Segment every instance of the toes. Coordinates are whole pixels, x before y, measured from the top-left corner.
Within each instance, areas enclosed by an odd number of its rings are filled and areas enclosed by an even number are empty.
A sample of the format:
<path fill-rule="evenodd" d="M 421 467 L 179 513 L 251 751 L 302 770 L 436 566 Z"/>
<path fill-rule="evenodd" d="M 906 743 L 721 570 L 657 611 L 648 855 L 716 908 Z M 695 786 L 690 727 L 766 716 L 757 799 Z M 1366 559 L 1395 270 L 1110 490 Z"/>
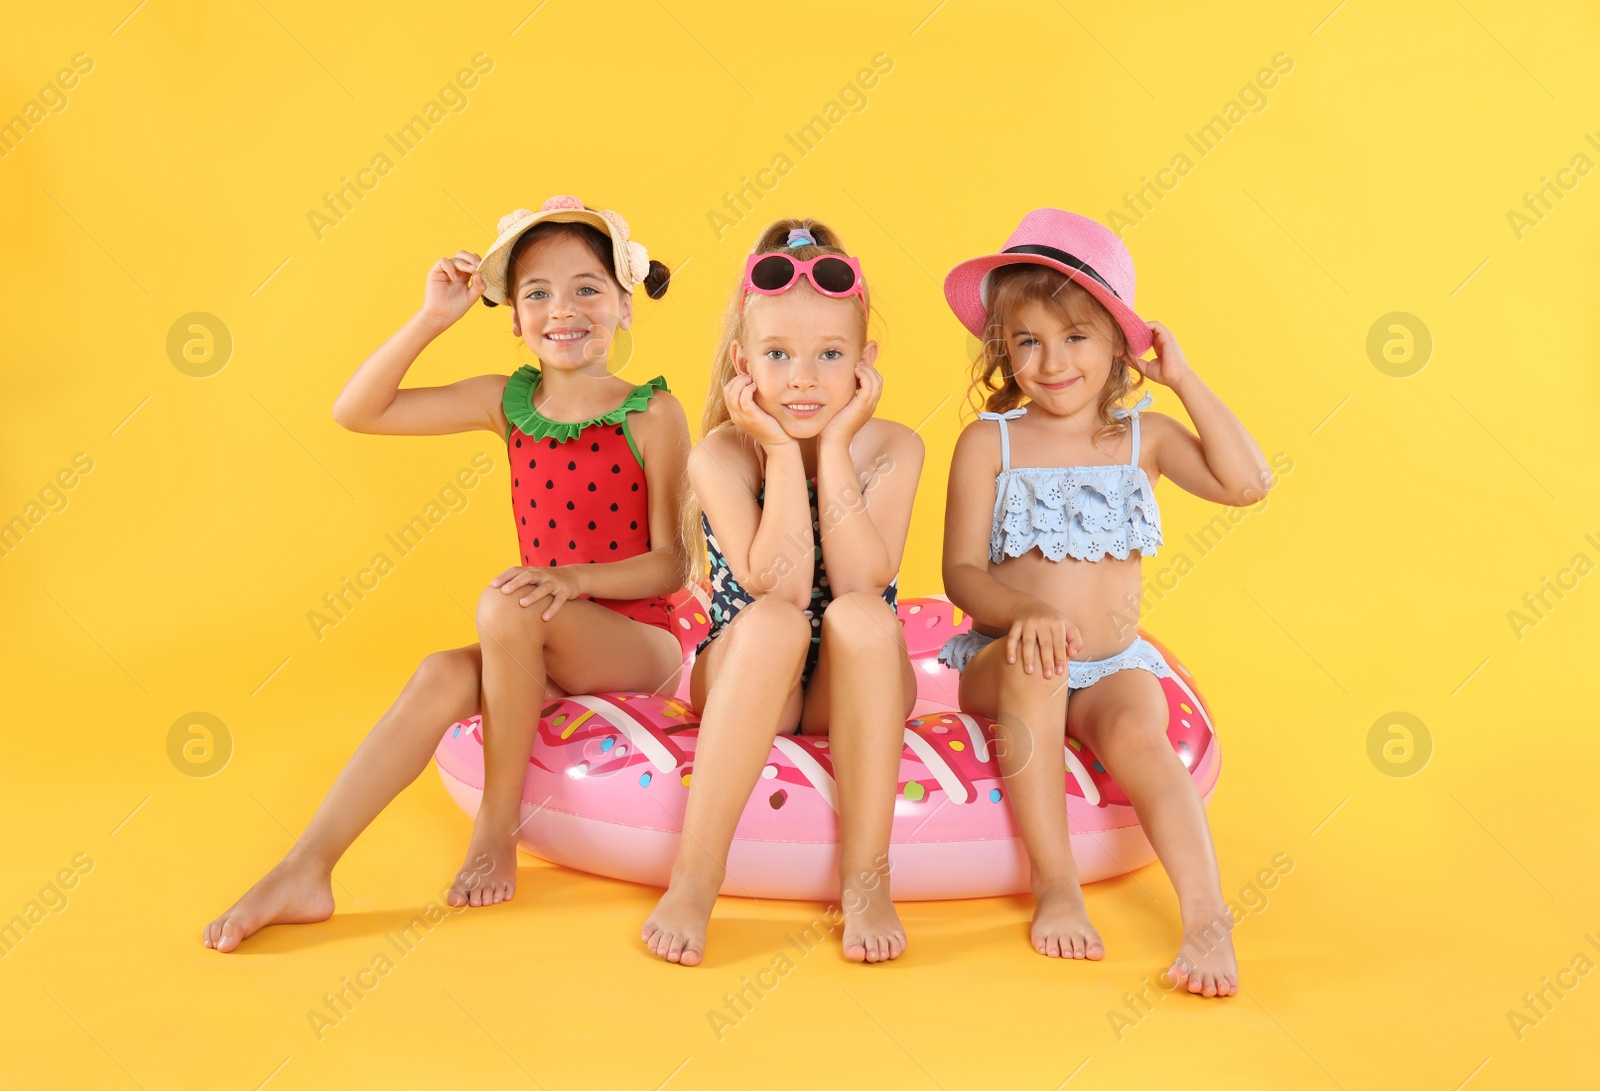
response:
<path fill-rule="evenodd" d="M 1087 950 L 1087 958 L 1091 960 L 1103 960 L 1105 956 L 1105 950 L 1102 943 L 1097 939 L 1089 942 Z"/>
<path fill-rule="evenodd" d="M 844 949 L 845 955 L 850 961 L 863 962 L 867 960 L 868 954 L 865 944 L 857 937 L 847 935 L 844 939 Z"/>
<path fill-rule="evenodd" d="M 686 966 L 694 966 L 699 964 L 702 959 L 702 952 L 699 947 L 691 945 L 686 945 L 679 959 L 680 964 Z"/>

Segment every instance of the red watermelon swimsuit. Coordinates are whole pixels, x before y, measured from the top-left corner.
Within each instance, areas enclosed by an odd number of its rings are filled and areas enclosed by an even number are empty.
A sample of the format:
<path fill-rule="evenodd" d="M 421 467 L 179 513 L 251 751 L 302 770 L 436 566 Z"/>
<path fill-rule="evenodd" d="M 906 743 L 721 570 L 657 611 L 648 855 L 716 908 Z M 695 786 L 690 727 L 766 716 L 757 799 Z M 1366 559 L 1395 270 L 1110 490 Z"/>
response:
<path fill-rule="evenodd" d="M 533 395 L 542 375 L 538 369 L 524 365 L 508 379 L 502 403 L 509 425 L 507 438 L 513 481 L 512 494 L 522 565 L 539 567 L 624 560 L 650 551 L 648 492 L 642 459 L 628 427 L 628 415 L 645 409 L 655 389 L 669 390 L 663 376 L 637 386 L 619 406 L 603 415 L 581 422 L 552 421 L 533 406 Z M 591 598 L 596 603 L 632 619 L 670 630 L 671 599 L 663 595 L 629 600 Z"/>

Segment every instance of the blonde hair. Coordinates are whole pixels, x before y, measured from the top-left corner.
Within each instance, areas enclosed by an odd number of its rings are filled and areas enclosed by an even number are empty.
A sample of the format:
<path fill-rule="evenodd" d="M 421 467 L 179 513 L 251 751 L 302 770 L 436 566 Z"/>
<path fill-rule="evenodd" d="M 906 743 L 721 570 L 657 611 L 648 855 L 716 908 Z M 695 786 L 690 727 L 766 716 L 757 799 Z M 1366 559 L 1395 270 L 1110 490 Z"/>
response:
<path fill-rule="evenodd" d="M 990 274 L 985 337 L 981 352 L 973 365 L 973 377 L 969 392 L 971 407 L 1001 413 L 1017 407 L 1025 397 L 1015 378 L 1004 325 L 1018 309 L 1030 303 L 1041 303 L 1061 322 L 1095 331 L 1112 343 L 1115 358 L 1099 398 L 1098 415 L 1101 425 L 1092 439 L 1115 438 L 1128 428 L 1128 422 L 1110 414 L 1144 383 L 1143 375 L 1130 368 L 1125 358 L 1128 346 L 1120 326 L 1105 307 L 1080 285 L 1051 267 L 1035 264 L 1017 264 L 999 267 Z"/>
<path fill-rule="evenodd" d="M 700 430 L 702 444 L 714 431 L 733 426 L 723 390 L 736 374 L 733 346 L 743 335 L 747 308 L 757 295 L 742 299 L 742 275 L 741 284 L 735 288 L 724 313 L 722 332 L 712 365 Z M 757 254 L 780 251 L 802 261 L 825 254 L 848 255 L 839 236 L 825 224 L 810 218 L 787 218 L 776 221 L 763 230 L 751 252 Z M 686 479 L 684 487 L 685 500 L 679 530 L 686 560 L 685 585 L 693 588 L 706 573 L 706 545 L 701 525 L 702 505 Z M 789 232 L 802 228 L 815 240 L 815 244 L 790 247 L 786 243 Z M 862 309 L 864 329 L 870 312 L 866 297 L 858 296 Z M 811 288 L 808 282 L 791 290 Z"/>

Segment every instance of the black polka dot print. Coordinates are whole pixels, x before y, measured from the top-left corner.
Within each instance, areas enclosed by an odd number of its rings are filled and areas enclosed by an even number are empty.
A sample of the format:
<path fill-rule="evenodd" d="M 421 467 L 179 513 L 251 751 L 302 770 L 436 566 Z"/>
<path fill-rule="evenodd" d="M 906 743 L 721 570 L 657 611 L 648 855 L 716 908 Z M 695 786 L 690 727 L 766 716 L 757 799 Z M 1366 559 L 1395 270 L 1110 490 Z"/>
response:
<path fill-rule="evenodd" d="M 646 503 L 649 490 L 638 455 L 629 442 L 627 424 L 615 421 L 582 429 L 570 440 L 553 436 L 529 437 L 513 426 L 508 445 L 513 454 L 513 495 L 518 512 L 519 553 L 525 564 L 609 563 L 650 549 Z M 526 471 L 516 472 L 522 464 L 513 453 L 530 447 Z M 541 468 L 536 452 L 547 444 L 548 453 Z M 543 497 L 545 511 L 540 512 L 537 497 Z"/>

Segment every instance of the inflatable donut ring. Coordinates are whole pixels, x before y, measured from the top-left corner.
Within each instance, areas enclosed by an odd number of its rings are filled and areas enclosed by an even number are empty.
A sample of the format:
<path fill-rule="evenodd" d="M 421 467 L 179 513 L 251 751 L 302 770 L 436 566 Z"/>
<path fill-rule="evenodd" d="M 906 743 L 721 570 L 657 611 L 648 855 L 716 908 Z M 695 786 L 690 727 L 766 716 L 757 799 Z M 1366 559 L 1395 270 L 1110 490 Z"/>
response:
<path fill-rule="evenodd" d="M 681 835 L 681 822 L 693 771 L 698 715 L 682 698 L 646 694 L 613 693 L 562 697 L 544 706 L 523 790 L 521 847 L 543 859 L 588 873 L 665 887 Z M 953 707 L 957 676 L 934 659 L 944 640 L 969 624 L 953 625 L 953 607 L 942 598 L 903 599 L 898 611 L 919 681 L 919 706 L 906 728 L 891 837 L 890 859 L 896 900 L 967 898 L 1025 893 L 1029 888 L 1028 862 L 993 753 L 991 721 L 961 713 Z M 779 736 L 736 829 L 723 894 L 822 901 L 837 898 L 837 794 L 825 736 Z M 1155 856 L 1125 795 L 1088 748 L 1069 737 L 1064 774 L 1073 854 L 1084 883 L 1118 875 L 1148 864 Z M 1161 681 L 1169 707 L 1168 738 L 1208 802 L 1219 776 L 1220 752 L 1208 709 L 1183 665 L 1148 633 L 1140 632 L 1164 656 L 1174 675 Z M 483 780 L 482 735 L 476 716 L 449 728 L 435 754 L 441 777 L 450 795 L 469 815 L 477 813 Z M 699 600 L 689 597 L 678 606 L 691 621 Z"/>

